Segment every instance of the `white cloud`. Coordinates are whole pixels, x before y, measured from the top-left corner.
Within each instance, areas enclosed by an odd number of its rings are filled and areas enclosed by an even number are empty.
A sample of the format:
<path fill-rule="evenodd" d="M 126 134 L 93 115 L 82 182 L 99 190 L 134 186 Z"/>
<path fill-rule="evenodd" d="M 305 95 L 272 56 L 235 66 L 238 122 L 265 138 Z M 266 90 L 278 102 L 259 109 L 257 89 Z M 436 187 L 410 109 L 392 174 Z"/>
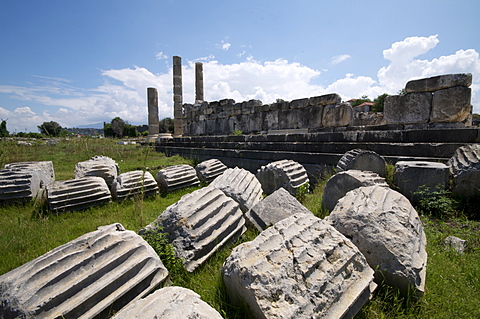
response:
<path fill-rule="evenodd" d="M 183 101 L 191 104 L 194 100 L 194 85 L 195 61 L 203 61 L 205 99 L 209 101 L 232 98 L 238 101 L 257 99 L 269 104 L 279 98 L 289 100 L 337 92 L 345 100 L 366 95 L 373 98 L 383 93 L 396 94 L 410 79 L 426 77 L 449 73 L 469 72 L 473 74 L 472 97 L 475 112 L 480 112 L 480 54 L 473 49 L 459 50 L 453 54 L 439 57 L 431 60 L 422 60 L 417 57 L 431 50 L 439 43 L 438 36 L 429 37 L 411 37 L 396 43 L 384 51 L 384 57 L 390 63 L 378 71 L 377 78 L 351 74 L 347 74 L 334 82 L 324 86 L 315 84 L 315 80 L 321 77 L 322 72 L 296 62 L 290 62 L 284 59 L 260 62 L 248 55 L 242 63 L 222 64 L 212 56 L 184 62 L 182 67 L 183 83 Z M 103 70 L 104 82 L 101 86 L 89 90 L 74 87 L 68 84 L 69 80 L 39 77 L 40 85 L 18 86 L 0 85 L 0 93 L 17 100 L 24 102 L 22 107 L 12 108 L 0 104 L 0 118 L 4 119 L 8 118 L 7 127 L 10 131 L 22 131 L 26 129 L 36 132 L 36 126 L 45 121 L 56 121 L 62 125 L 69 127 L 106 121 L 118 116 L 131 123 L 148 123 L 146 95 L 148 86 L 157 88 L 159 95 L 159 117 L 173 116 L 172 103 L 172 69 L 160 74 L 155 74 L 145 68 L 136 66 L 131 68 Z M 57 80 L 53 82 L 43 83 L 43 80 Z"/>
<path fill-rule="evenodd" d="M 156 60 L 159 60 L 168 59 L 168 56 L 161 51 L 159 52 L 154 56 L 156 56 Z"/>
<path fill-rule="evenodd" d="M 331 59 L 331 63 L 332 65 L 336 65 L 350 58 L 351 58 L 351 56 L 347 54 L 342 54 L 344 55 L 339 55 L 335 56 Z"/>
<path fill-rule="evenodd" d="M 220 44 L 217 44 L 215 45 L 216 47 L 221 49 L 227 51 L 230 49 L 231 45 L 231 43 L 225 42 L 223 39 Z"/>

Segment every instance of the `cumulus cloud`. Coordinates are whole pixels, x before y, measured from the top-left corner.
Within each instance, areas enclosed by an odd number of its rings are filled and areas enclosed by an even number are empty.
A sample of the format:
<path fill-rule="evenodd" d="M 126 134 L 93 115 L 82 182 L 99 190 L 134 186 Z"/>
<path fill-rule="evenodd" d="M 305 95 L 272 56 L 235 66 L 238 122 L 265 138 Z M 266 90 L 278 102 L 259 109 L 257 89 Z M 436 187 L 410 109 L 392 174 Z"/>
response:
<path fill-rule="evenodd" d="M 336 65 L 350 58 L 351 58 L 351 56 L 347 54 L 342 54 L 344 55 L 339 55 L 335 56 L 331 59 L 331 63 L 332 65 Z"/>
<path fill-rule="evenodd" d="M 168 59 L 168 56 L 161 51 L 159 52 L 154 56 L 156 56 L 156 60 L 159 60 Z"/>
<path fill-rule="evenodd" d="M 220 44 L 216 44 L 216 47 L 221 49 L 227 51 L 230 49 L 231 45 L 231 43 L 225 42 L 223 39 Z"/>
<path fill-rule="evenodd" d="M 183 103 L 190 103 L 194 102 L 194 85 L 195 61 L 204 62 L 204 85 L 205 99 L 211 101 L 229 98 L 239 101 L 258 99 L 265 103 L 270 103 L 279 98 L 289 100 L 337 92 L 345 100 L 366 95 L 372 98 L 384 93 L 395 94 L 411 79 L 434 76 L 439 74 L 468 72 L 473 73 L 472 100 L 475 112 L 480 112 L 480 60 L 479 53 L 472 49 L 459 50 L 454 53 L 429 60 L 423 60 L 418 57 L 432 49 L 439 43 L 437 34 L 429 37 L 411 37 L 395 43 L 383 52 L 388 65 L 379 69 L 376 78 L 360 75 L 348 74 L 325 86 L 315 84 L 321 77 L 323 72 L 299 63 L 281 59 L 260 62 L 249 56 L 241 63 L 223 64 L 211 56 L 183 62 L 182 72 L 183 78 Z M 25 102 L 24 106 L 15 108 L 0 105 L 0 118 L 4 119 L 8 118 L 7 127 L 10 131 L 36 130 L 36 126 L 45 121 L 56 121 L 62 125 L 69 127 L 106 121 L 118 116 L 131 123 L 148 123 L 146 95 L 148 86 L 157 88 L 159 95 L 159 117 L 173 116 L 172 77 L 172 69 L 160 74 L 156 74 L 143 67 L 135 66 L 131 68 L 102 70 L 101 74 L 104 78 L 104 84 L 92 89 L 75 88 L 67 79 L 34 76 L 41 83 L 33 83 L 29 86 L 14 86 L 0 85 L 0 94 L 4 94 L 11 98 Z M 333 57 L 332 62 L 348 59 L 347 55 Z"/>

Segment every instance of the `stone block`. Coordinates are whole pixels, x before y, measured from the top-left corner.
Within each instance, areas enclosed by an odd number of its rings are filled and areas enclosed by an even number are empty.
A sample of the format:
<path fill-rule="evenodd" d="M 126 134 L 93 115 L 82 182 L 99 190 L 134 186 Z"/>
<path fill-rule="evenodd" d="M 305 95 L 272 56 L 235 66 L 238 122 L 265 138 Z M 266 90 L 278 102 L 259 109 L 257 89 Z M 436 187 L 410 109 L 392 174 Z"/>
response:
<path fill-rule="evenodd" d="M 107 318 L 110 311 L 117 311 L 128 303 L 139 299 L 164 282 L 168 273 L 155 251 L 139 236 L 133 232 L 124 229 L 122 225 L 117 223 L 99 228 L 59 247 L 5 274 L 0 277 L 0 318 L 80 318 Z"/>
<path fill-rule="evenodd" d="M 322 122 L 322 126 L 327 127 L 342 127 L 350 125 L 353 119 L 353 110 L 351 104 L 347 102 L 335 105 L 328 105 L 324 107 L 323 112 Z"/>
<path fill-rule="evenodd" d="M 340 200 L 326 220 L 334 227 L 353 242 L 363 254 L 371 268 L 376 270 L 376 279 L 377 283 L 383 280 L 388 284 L 406 294 L 411 287 L 418 297 L 424 292 L 426 268 L 427 264 L 426 237 L 418 214 L 405 196 L 389 188 L 378 186 L 371 186 L 357 188 L 349 192 Z"/>
<path fill-rule="evenodd" d="M 283 188 L 293 195 L 295 195 L 301 186 L 308 187 L 309 179 L 305 168 L 300 164 L 292 160 L 287 160 L 283 160 L 272 162 L 258 169 L 256 176 L 262 186 L 263 191 L 267 194 L 271 194 L 279 188 Z"/>
<path fill-rule="evenodd" d="M 200 182 L 193 167 L 189 165 L 184 164 L 182 165 L 176 165 L 170 166 L 164 169 L 159 170 L 155 178 L 159 186 L 163 191 L 170 192 L 174 190 L 182 188 L 198 186 Z"/>
<path fill-rule="evenodd" d="M 322 200 L 323 206 L 330 211 L 334 209 L 340 199 L 344 197 L 348 192 L 356 188 L 361 187 L 378 185 L 384 187 L 389 187 L 384 178 L 370 171 L 363 171 L 351 169 L 352 170 L 342 171 L 332 176 L 325 185 Z"/>
<path fill-rule="evenodd" d="M 2 169 L 0 172 L 0 203 L 4 203 L 27 202 L 42 196 L 44 184 L 44 180 L 48 180 L 46 176 L 42 171 L 34 170 L 29 171 L 25 170 L 7 169 Z"/>
<path fill-rule="evenodd" d="M 320 96 L 312 97 L 310 97 L 309 102 L 309 104 L 313 106 L 316 105 L 320 105 L 324 106 L 329 105 L 336 105 L 341 103 L 341 98 L 338 94 L 332 93 L 333 94 L 328 94 Z"/>
<path fill-rule="evenodd" d="M 278 118 L 279 122 L 278 125 L 278 129 L 294 129 L 298 128 L 298 109 L 289 109 L 285 110 L 279 110 L 278 113 Z"/>
<path fill-rule="evenodd" d="M 235 100 L 231 99 L 223 99 L 219 101 L 220 106 L 224 107 L 227 106 L 231 105 L 232 107 L 235 103 Z"/>
<path fill-rule="evenodd" d="M 229 168 L 221 175 L 214 180 L 211 184 L 211 186 L 219 189 L 239 203 L 243 212 L 246 212 L 257 204 L 262 198 L 262 194 L 263 192 L 261 184 L 255 176 L 247 170 L 236 167 L 234 168 Z"/>
<path fill-rule="evenodd" d="M 384 103 L 384 119 L 387 124 L 402 124 L 423 123 L 427 123 L 430 117 L 432 100 L 432 93 L 410 93 L 403 95 L 394 95 L 386 97 Z"/>
<path fill-rule="evenodd" d="M 459 86 L 457 87 L 449 88 L 436 91 L 433 95 L 432 106 L 432 110 L 430 118 L 430 122 L 436 123 L 441 122 L 462 122 L 468 119 L 472 113 L 471 96 L 471 89 L 466 87 Z"/>
<path fill-rule="evenodd" d="M 262 113 L 260 112 L 255 112 L 248 117 L 248 126 L 250 130 L 248 131 L 253 132 L 258 132 L 263 130 L 262 125 Z"/>
<path fill-rule="evenodd" d="M 217 311 L 205 302 L 200 299 L 200 296 L 193 291 L 182 287 L 166 287 L 156 291 L 148 296 L 131 303 L 116 314 L 110 319 L 149 319 L 174 318 L 219 319 L 223 318 Z"/>
<path fill-rule="evenodd" d="M 246 230 L 244 217 L 238 203 L 224 194 L 221 190 L 211 187 L 205 187 L 183 196 L 178 202 L 170 206 L 152 223 L 143 230 L 141 232 L 157 229 L 157 225 L 162 226 L 162 231 L 167 233 L 169 239 L 174 247 L 177 257 L 181 259 L 187 271 L 191 272 L 207 260 L 216 251 L 230 241 L 236 239 Z"/>
<path fill-rule="evenodd" d="M 22 162 L 10 163 L 5 165 L 5 169 L 20 171 L 27 171 L 38 170 L 43 172 L 42 176 L 45 176 L 45 179 L 42 181 L 43 185 L 42 187 L 53 184 L 55 180 L 55 175 L 52 161 L 32 161 L 30 162 Z"/>
<path fill-rule="evenodd" d="M 449 178 L 449 167 L 443 163 L 420 161 L 400 161 L 395 164 L 394 179 L 394 184 L 399 187 L 399 192 L 405 196 L 413 203 L 417 203 L 422 198 L 417 194 L 414 193 L 418 191 L 423 187 L 426 187 L 425 191 L 429 193 L 440 190 L 444 190 L 446 188 Z"/>
<path fill-rule="evenodd" d="M 96 176 L 104 178 L 106 182 L 109 187 L 112 185 L 113 181 L 117 176 L 119 172 L 118 164 L 114 160 L 109 157 L 105 156 L 94 156 L 89 160 L 77 163 L 75 167 L 74 175 L 75 179 L 92 176 Z"/>
<path fill-rule="evenodd" d="M 267 131 L 280 129 L 279 128 L 279 123 L 278 110 L 274 111 L 262 112 L 262 128 Z"/>
<path fill-rule="evenodd" d="M 266 197 L 246 213 L 245 216 L 249 222 L 257 228 L 260 232 L 279 221 L 298 213 L 308 214 L 312 214 L 309 210 L 302 205 L 299 201 L 283 188 L 279 188 L 271 194 Z"/>
<path fill-rule="evenodd" d="M 458 195 L 467 197 L 480 195 L 480 144 L 470 144 L 458 148 L 448 162 L 454 185 L 453 188 L 453 192 Z"/>
<path fill-rule="evenodd" d="M 438 76 L 416 80 L 408 81 L 405 88 L 407 93 L 416 92 L 432 92 L 443 89 L 459 86 L 469 87 L 472 83 L 472 73 L 463 73 L 459 74 L 451 74 Z"/>
<path fill-rule="evenodd" d="M 95 206 L 103 205 L 109 203 L 111 200 L 111 191 L 103 178 L 96 176 L 90 176 L 88 177 L 79 178 L 63 181 L 56 181 L 53 185 L 47 186 L 46 191 L 49 209 L 58 212 L 66 211 L 83 210 Z"/>
<path fill-rule="evenodd" d="M 337 164 L 337 168 L 344 171 L 351 170 L 355 170 L 370 171 L 378 174 L 384 178 L 386 174 L 386 162 L 384 158 L 376 153 L 377 152 L 361 149 L 354 149 L 345 153 L 340 159 Z"/>
<path fill-rule="evenodd" d="M 467 245 L 467 244 L 466 240 L 464 240 L 458 237 L 454 236 L 448 236 L 445 240 L 445 244 L 447 247 L 448 248 L 452 249 L 458 253 L 462 253 L 461 254 L 465 253 Z"/>
<path fill-rule="evenodd" d="M 195 168 L 198 177 L 201 182 L 209 183 L 222 174 L 228 168 L 220 160 L 216 159 L 211 159 L 200 162 Z"/>
<path fill-rule="evenodd" d="M 310 105 L 310 103 L 309 105 L 310 100 L 309 98 L 306 98 L 302 99 L 292 100 L 290 103 L 290 107 L 293 109 L 304 108 Z"/>
<path fill-rule="evenodd" d="M 115 200 L 122 201 L 122 200 L 136 196 L 144 197 L 154 195 L 158 193 L 158 185 L 151 173 L 147 171 L 136 170 L 120 174 L 115 180 L 112 184 L 111 190 L 112 196 Z"/>
<path fill-rule="evenodd" d="M 223 278 L 227 291 L 233 303 L 237 305 L 246 304 L 255 318 L 352 318 L 370 297 L 373 277 L 373 271 L 368 265 L 364 257 L 348 239 L 322 220 L 310 214 L 296 214 L 278 222 L 259 234 L 253 241 L 244 243 L 234 248 L 231 254 L 224 263 L 222 270 Z"/>

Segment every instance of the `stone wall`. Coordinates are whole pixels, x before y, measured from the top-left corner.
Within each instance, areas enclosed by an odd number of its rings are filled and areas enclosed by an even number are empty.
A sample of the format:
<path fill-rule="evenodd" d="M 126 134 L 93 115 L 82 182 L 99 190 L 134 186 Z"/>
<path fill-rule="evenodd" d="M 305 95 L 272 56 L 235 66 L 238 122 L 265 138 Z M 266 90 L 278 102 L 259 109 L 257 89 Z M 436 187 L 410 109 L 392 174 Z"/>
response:
<path fill-rule="evenodd" d="M 432 124 L 434 128 L 441 127 L 446 123 L 452 127 L 463 127 L 471 125 L 471 92 L 472 74 L 451 74 L 407 82 L 405 89 L 406 94 L 387 97 L 385 101 L 384 113 L 362 112 L 354 112 L 349 102 L 343 102 L 339 94 L 331 94 L 289 101 L 279 101 L 275 103 L 263 105 L 260 100 L 252 100 L 238 103 L 231 99 L 209 102 L 198 101 L 194 104 L 183 104 L 183 135 L 187 136 L 204 135 L 228 135 L 240 130 L 243 134 L 268 133 L 297 130 L 297 132 L 316 132 L 331 128 L 370 126 L 389 124 L 404 125 Z M 451 122 L 460 125 L 451 126 Z"/>

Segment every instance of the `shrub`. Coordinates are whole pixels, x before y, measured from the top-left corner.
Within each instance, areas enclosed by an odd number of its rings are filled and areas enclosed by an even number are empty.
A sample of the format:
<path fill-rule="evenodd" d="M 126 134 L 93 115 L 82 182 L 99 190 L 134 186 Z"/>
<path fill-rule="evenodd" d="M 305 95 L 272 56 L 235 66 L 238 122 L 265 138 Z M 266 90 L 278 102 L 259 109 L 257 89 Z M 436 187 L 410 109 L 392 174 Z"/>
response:
<path fill-rule="evenodd" d="M 442 218 L 455 216 L 456 212 L 455 208 L 457 204 L 456 200 L 452 196 L 451 192 L 447 190 L 437 188 L 435 191 L 430 191 L 429 187 L 425 186 L 420 186 L 418 190 L 413 194 L 418 200 L 417 208 L 424 214 L 429 216 Z"/>

